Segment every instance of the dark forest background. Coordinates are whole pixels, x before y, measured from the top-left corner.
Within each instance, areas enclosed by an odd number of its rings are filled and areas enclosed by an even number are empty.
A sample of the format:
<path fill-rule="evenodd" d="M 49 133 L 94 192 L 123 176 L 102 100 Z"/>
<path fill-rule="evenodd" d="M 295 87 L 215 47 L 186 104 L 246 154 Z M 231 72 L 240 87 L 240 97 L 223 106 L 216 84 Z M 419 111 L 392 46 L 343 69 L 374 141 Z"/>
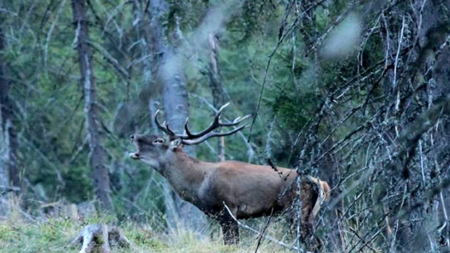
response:
<path fill-rule="evenodd" d="M 129 159 L 128 153 L 135 150 L 128 137 L 132 133 L 158 133 L 152 118 L 157 109 L 163 109 L 165 120 L 177 131 L 181 131 L 187 116 L 192 130 L 207 127 L 217 109 L 227 102 L 231 103 L 224 116 L 229 119 L 248 114 L 253 116 L 245 130 L 223 140 L 213 139 L 185 151 L 203 161 L 235 160 L 293 168 L 328 181 L 332 189 L 332 199 L 323 206 L 316 224 L 317 235 L 324 241 L 324 252 L 450 252 L 449 196 L 450 176 L 450 1 L 446 0 L 335 0 L 210 1 L 206 0 L 177 1 L 173 0 L 1 0 L 0 12 L 0 220 L 9 220 L 14 209 L 28 220 L 61 215 L 68 209 L 111 215 L 118 220 L 146 224 L 156 231 L 165 231 L 181 227 L 196 230 L 212 230 L 200 212 L 178 198 L 159 174 L 145 166 Z M 257 226 L 266 220 L 248 222 Z"/>

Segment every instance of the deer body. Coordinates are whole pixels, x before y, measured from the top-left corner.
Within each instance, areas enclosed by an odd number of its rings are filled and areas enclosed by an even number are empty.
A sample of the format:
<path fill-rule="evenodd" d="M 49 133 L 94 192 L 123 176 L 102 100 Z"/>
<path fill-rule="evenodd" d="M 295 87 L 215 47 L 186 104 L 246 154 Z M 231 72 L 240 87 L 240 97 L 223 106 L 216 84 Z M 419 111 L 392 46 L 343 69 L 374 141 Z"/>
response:
<path fill-rule="evenodd" d="M 170 171 L 163 174 L 181 198 L 192 203 L 208 215 L 217 215 L 223 211 L 224 203 L 232 210 L 236 218 L 245 218 L 258 217 L 262 215 L 269 214 L 274 208 L 274 212 L 283 210 L 286 206 L 291 204 L 292 199 L 294 195 L 292 191 L 287 192 L 283 198 L 279 198 L 295 177 L 295 173 L 291 173 L 287 169 L 283 169 L 285 176 L 281 176 L 268 166 L 260 166 L 233 161 L 229 161 L 217 163 L 202 162 L 189 157 L 180 149 L 176 151 L 174 163 L 168 164 L 163 170 Z"/>
<path fill-rule="evenodd" d="M 287 194 L 279 199 L 292 180 L 285 180 L 270 168 L 266 166 L 259 166 L 232 161 L 218 163 L 213 167 L 213 171 L 210 176 L 205 182 L 205 186 L 200 193 L 207 198 L 208 194 L 213 197 L 212 201 L 208 201 L 211 207 L 217 207 L 219 212 L 223 207 L 224 203 L 228 206 L 235 217 L 239 219 L 246 218 L 258 217 L 283 210 L 286 206 L 290 204 L 293 197 L 292 191 L 287 192 Z"/>
<path fill-rule="evenodd" d="M 183 144 L 196 144 L 196 141 L 188 142 L 182 140 L 187 136 L 176 136 L 167 125 L 164 129 L 155 118 L 157 125 L 168 134 L 169 138 L 152 135 L 132 135 L 131 138 L 137 148 L 136 152 L 130 154 L 131 158 L 140 160 L 156 170 L 163 175 L 181 198 L 195 205 L 207 215 L 218 220 L 222 227 L 225 244 L 233 244 L 238 242 L 239 238 L 238 225 L 233 216 L 238 219 L 252 218 L 266 215 L 277 214 L 290 207 L 297 194 L 297 185 L 294 181 L 297 177 L 297 173 L 293 170 L 278 167 L 276 171 L 268 166 L 263 166 L 234 161 L 228 161 L 215 163 L 198 161 L 184 153 L 182 149 Z M 301 220 L 303 237 L 312 233 L 312 222 L 320 207 L 322 200 L 328 198 L 330 189 L 327 183 L 311 177 L 304 177 L 301 183 L 300 197 L 302 201 L 302 215 Z M 186 129 L 188 136 L 197 138 L 205 134 L 192 134 Z M 241 127 L 221 135 L 227 135 L 233 132 L 240 131 Z M 209 136 L 218 136 L 219 133 L 213 133 L 209 130 Z M 216 115 L 215 124 L 220 123 Z M 203 141 L 210 137 L 200 137 Z M 231 216 L 225 206 L 230 210 Z"/>

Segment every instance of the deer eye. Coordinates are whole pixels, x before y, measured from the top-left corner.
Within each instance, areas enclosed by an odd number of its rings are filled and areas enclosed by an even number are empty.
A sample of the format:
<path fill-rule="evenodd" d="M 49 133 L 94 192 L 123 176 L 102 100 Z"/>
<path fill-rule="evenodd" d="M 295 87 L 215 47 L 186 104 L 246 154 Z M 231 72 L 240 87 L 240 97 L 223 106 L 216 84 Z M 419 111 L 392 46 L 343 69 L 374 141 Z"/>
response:
<path fill-rule="evenodd" d="M 161 144 L 165 141 L 163 139 L 159 138 L 155 140 L 152 142 L 155 144 Z"/>

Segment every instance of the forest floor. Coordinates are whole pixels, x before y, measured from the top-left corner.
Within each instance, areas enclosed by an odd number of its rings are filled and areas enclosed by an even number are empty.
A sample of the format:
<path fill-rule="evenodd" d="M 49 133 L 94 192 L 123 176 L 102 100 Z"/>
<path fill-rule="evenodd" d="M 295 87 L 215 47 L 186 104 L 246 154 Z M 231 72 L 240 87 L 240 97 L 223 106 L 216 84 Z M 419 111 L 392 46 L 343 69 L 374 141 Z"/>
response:
<path fill-rule="evenodd" d="M 99 223 L 108 223 L 107 219 L 101 218 L 93 218 L 84 222 L 63 218 L 56 218 L 37 220 L 33 221 L 20 218 L 9 218 L 6 220 L 0 220 L 0 253 L 78 253 L 81 247 L 78 245 L 75 247 L 69 247 L 70 242 L 77 236 L 85 225 Z M 140 252 L 175 253 L 179 252 L 188 253 L 207 253 L 212 252 L 216 253 L 225 252 L 255 252 L 258 239 L 257 235 L 241 230 L 241 242 L 239 246 L 224 246 L 222 242 L 222 236 L 219 229 L 215 229 L 211 235 L 205 235 L 200 238 L 192 233 L 185 232 L 166 234 L 157 232 L 151 229 L 147 229 L 139 225 L 129 222 L 125 222 L 118 226 L 132 244 L 132 249 L 123 249 L 113 248 L 111 253 Z M 263 241 L 257 252 L 291 252 L 291 251 L 271 242 Z"/>

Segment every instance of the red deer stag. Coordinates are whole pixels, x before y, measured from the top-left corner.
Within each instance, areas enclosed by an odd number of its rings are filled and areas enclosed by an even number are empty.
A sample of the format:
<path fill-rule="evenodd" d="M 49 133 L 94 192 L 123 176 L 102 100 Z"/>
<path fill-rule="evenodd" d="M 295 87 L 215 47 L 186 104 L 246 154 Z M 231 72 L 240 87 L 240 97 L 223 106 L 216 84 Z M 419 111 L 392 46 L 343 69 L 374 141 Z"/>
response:
<path fill-rule="evenodd" d="M 219 221 L 222 228 L 225 244 L 234 244 L 239 242 L 238 224 L 225 208 L 225 204 L 236 219 L 250 218 L 279 213 L 289 208 L 295 198 L 297 185 L 294 181 L 297 174 L 294 170 L 283 168 L 276 168 L 277 172 L 270 166 L 255 165 L 236 161 L 227 161 L 215 163 L 199 161 L 186 155 L 182 149 L 183 145 L 193 145 L 198 144 L 212 137 L 227 136 L 242 130 L 246 125 L 240 126 L 228 132 L 213 132 L 219 127 L 237 126 L 250 115 L 237 119 L 231 122 L 221 122 L 220 117 L 221 113 L 228 103 L 218 110 L 212 123 L 204 130 L 198 133 L 193 133 L 188 129 L 186 120 L 184 135 L 175 134 L 166 123 L 160 124 L 157 117 L 159 110 L 154 117 L 157 127 L 168 135 L 167 137 L 151 135 L 141 135 L 135 134 L 130 137 L 137 149 L 135 153 L 130 153 L 130 157 L 141 161 L 153 168 L 165 177 L 181 198 L 192 203 L 207 215 Z M 300 196 L 302 200 L 301 234 L 302 240 L 312 236 L 312 222 L 324 200 L 329 198 L 330 189 L 327 182 L 308 176 L 302 178 Z"/>

